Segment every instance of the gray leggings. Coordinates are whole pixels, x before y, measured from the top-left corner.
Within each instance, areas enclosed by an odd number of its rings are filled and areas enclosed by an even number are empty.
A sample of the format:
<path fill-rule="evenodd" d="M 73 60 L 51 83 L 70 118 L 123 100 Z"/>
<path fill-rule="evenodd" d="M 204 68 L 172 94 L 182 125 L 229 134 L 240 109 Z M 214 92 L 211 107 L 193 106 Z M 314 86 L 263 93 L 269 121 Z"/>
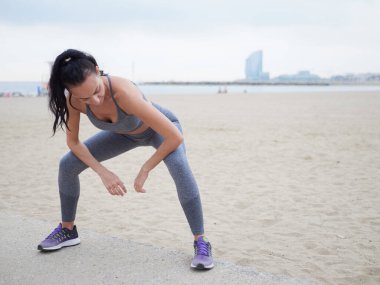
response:
<path fill-rule="evenodd" d="M 178 148 L 167 156 L 164 161 L 175 183 L 179 200 L 183 209 L 193 234 L 196 235 L 204 233 L 202 208 L 199 191 L 197 185 L 186 157 L 184 144 L 181 144 Z M 150 128 L 143 133 L 136 135 L 132 135 L 120 134 L 104 130 L 91 137 L 84 142 L 93 156 L 99 161 L 103 161 L 121 154 L 138 146 L 152 146 L 157 149 L 163 141 L 163 137 Z M 80 193 L 80 189 L 79 174 L 89 167 L 79 159 L 70 151 L 60 161 L 58 178 L 61 207 L 62 221 L 67 222 L 71 222 L 75 220 L 77 205 Z M 176 116 L 171 112 L 154 103 L 154 106 L 164 114 L 182 132 L 181 126 Z"/>

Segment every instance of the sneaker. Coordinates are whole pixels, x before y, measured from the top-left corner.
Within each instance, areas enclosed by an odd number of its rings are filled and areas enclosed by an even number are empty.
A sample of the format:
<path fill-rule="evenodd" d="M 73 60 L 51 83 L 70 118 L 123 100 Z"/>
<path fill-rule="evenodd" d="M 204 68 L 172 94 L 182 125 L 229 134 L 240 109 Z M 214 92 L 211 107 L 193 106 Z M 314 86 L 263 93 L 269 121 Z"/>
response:
<path fill-rule="evenodd" d="M 214 265 L 212 255 L 212 250 L 210 242 L 204 237 L 200 236 L 197 241 L 194 241 L 194 245 L 195 255 L 193 259 L 191 264 L 191 268 L 200 269 L 210 269 L 214 267 Z"/>
<path fill-rule="evenodd" d="M 60 223 L 49 236 L 38 245 L 38 250 L 45 251 L 52 251 L 60 249 L 63 247 L 71 246 L 76 245 L 80 243 L 80 241 L 76 227 L 75 225 L 72 231 L 66 228 L 62 228 L 62 224 Z"/>

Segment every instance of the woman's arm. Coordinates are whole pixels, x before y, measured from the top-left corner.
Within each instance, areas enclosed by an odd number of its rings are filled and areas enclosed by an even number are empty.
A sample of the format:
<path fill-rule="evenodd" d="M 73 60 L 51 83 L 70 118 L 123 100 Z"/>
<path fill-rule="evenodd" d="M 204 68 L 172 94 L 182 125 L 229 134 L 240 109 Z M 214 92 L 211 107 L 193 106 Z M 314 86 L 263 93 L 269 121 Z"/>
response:
<path fill-rule="evenodd" d="M 117 89 L 115 97 L 121 108 L 128 113 L 136 116 L 158 133 L 165 139 L 156 151 L 143 165 L 135 181 L 135 189 L 139 192 L 145 192 L 143 185 L 150 171 L 156 167 L 166 156 L 178 148 L 183 141 L 183 137 L 181 133 L 172 122 L 151 104 L 143 99 L 140 92 L 136 86 L 128 80 L 117 78 L 121 87 Z"/>
<path fill-rule="evenodd" d="M 79 139 L 79 132 L 80 114 L 79 110 L 74 109 L 67 100 L 69 115 L 68 126 L 70 130 L 66 129 L 66 142 L 71 151 L 84 163 L 96 172 L 101 178 L 108 191 L 113 195 L 123 195 L 123 192 L 126 193 L 126 189 L 123 183 L 116 175 L 111 172 L 106 168 L 98 161 L 94 157 L 90 152 L 85 144 L 82 143 Z"/>

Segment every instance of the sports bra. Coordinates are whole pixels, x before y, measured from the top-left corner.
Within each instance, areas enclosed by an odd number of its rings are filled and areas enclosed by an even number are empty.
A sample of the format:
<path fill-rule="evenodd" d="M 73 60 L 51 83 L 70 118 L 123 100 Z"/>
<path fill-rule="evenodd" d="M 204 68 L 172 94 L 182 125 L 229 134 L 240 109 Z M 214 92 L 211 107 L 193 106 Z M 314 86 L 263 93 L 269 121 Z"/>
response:
<path fill-rule="evenodd" d="M 88 117 L 92 124 L 98 128 L 103 130 L 107 130 L 123 134 L 133 131 L 139 128 L 143 123 L 139 118 L 133 115 L 130 115 L 123 111 L 115 100 L 110 77 L 109 78 L 108 73 L 106 76 L 108 80 L 111 96 L 116 106 L 117 112 L 117 121 L 113 123 L 104 121 L 97 119 L 93 112 L 91 111 L 90 106 L 86 103 L 86 113 Z M 143 97 L 147 102 L 147 100 L 143 93 Z"/>

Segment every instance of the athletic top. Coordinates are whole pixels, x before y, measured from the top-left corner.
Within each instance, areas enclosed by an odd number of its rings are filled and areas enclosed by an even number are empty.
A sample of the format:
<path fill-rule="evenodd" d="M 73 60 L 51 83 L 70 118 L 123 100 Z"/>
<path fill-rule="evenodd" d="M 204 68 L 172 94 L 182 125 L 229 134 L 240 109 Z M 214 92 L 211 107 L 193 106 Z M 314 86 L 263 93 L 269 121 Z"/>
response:
<path fill-rule="evenodd" d="M 86 113 L 90 121 L 98 128 L 103 130 L 107 130 L 119 133 L 125 133 L 133 131 L 140 127 L 143 123 L 139 118 L 133 115 L 130 115 L 123 111 L 117 103 L 114 97 L 110 76 L 106 75 L 108 80 L 111 96 L 116 106 L 117 112 L 117 121 L 113 123 L 104 121 L 97 119 L 93 112 L 91 111 L 90 106 L 86 103 Z M 147 100 L 143 93 L 143 97 L 147 102 Z"/>

